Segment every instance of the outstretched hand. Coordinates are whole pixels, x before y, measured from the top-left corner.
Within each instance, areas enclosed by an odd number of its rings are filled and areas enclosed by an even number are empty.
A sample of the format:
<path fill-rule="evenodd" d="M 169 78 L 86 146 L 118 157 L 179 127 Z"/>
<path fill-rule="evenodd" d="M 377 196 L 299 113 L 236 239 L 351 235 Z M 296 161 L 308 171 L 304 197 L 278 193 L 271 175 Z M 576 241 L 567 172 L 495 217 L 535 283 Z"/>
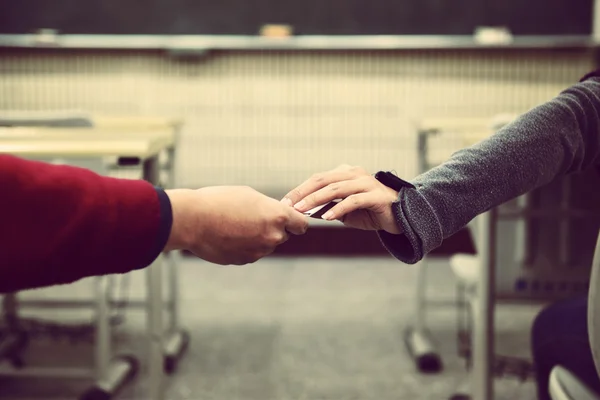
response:
<path fill-rule="evenodd" d="M 254 262 L 274 251 L 277 246 L 288 240 L 290 234 L 301 235 L 305 233 L 308 227 L 308 220 L 303 214 L 275 199 L 266 196 L 249 187 L 235 186 L 215 186 L 196 190 L 180 189 L 166 191 L 171 201 L 173 213 L 173 225 L 170 237 L 165 250 L 173 250 L 178 249 L 187 250 L 207 261 L 223 265 L 241 265 Z"/>
<path fill-rule="evenodd" d="M 395 219 L 392 204 L 397 201 L 398 192 L 384 185 L 360 167 L 352 167 L 345 164 L 333 170 L 316 174 L 292 190 L 282 199 L 282 203 L 292 206 L 302 213 L 334 200 L 342 200 L 321 217 L 326 220 L 339 220 L 349 227 L 367 230 L 383 230 L 393 234 L 399 234 L 403 232 Z"/>

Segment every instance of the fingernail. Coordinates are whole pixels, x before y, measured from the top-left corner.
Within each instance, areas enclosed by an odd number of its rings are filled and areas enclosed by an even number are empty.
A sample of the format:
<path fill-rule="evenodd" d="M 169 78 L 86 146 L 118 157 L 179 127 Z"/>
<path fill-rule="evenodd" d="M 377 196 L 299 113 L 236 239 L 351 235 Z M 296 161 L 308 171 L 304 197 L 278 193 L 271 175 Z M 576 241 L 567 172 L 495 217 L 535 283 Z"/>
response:
<path fill-rule="evenodd" d="M 322 219 L 328 220 L 332 219 L 333 215 L 332 211 L 327 211 L 322 217 Z"/>
<path fill-rule="evenodd" d="M 306 204 L 304 200 L 303 200 L 299 202 L 298 202 L 294 207 L 299 210 L 301 210 Z"/>
<path fill-rule="evenodd" d="M 287 198 L 284 198 L 280 201 L 284 204 L 288 206 L 292 206 L 292 202 L 291 199 Z"/>

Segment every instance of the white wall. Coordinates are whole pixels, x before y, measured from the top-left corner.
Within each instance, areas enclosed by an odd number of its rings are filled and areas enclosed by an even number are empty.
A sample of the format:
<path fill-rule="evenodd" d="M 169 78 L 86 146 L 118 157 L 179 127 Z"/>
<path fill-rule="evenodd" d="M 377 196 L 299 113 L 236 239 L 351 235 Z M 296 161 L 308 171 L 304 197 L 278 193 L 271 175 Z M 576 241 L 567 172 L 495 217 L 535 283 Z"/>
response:
<path fill-rule="evenodd" d="M 0 109 L 17 110 L 70 109 L 77 108 L 105 114 L 168 115 L 184 117 L 186 122 L 180 151 L 178 185 L 192 187 L 217 184 L 246 184 L 266 192 L 280 195 L 315 172 L 332 168 L 341 163 L 359 164 L 370 170 L 393 169 L 408 178 L 416 174 L 415 136 L 410 122 L 422 116 L 488 116 L 504 112 L 522 112 L 554 96 L 592 68 L 592 57 L 581 52 L 411 51 L 392 53 L 222 53 L 201 62 L 182 62 L 157 54 L 106 53 L 2 54 L 0 58 Z"/>

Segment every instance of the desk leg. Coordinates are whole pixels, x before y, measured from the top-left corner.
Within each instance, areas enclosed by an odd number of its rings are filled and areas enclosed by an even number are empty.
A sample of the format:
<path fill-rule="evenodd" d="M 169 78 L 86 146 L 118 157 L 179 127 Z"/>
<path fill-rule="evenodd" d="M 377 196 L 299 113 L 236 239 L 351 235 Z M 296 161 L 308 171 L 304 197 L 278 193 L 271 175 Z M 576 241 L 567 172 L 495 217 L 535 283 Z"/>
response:
<path fill-rule="evenodd" d="M 179 323 L 180 319 L 179 314 L 179 283 L 177 271 L 177 254 L 173 252 L 165 253 L 165 257 L 167 261 L 167 268 L 169 291 L 169 300 L 168 304 L 169 316 L 169 328 L 172 333 L 179 329 Z"/>
<path fill-rule="evenodd" d="M 108 301 L 108 296 L 109 276 L 100 276 L 94 278 L 96 305 L 96 320 L 95 367 L 96 380 L 103 380 L 108 372 L 112 352 L 111 343 L 110 311 Z"/>
<path fill-rule="evenodd" d="M 166 188 L 171 188 L 169 189 L 175 188 L 175 178 L 176 178 L 175 174 L 176 152 L 176 146 L 172 146 L 167 149 L 168 167 L 169 167 L 168 176 L 166 184 Z"/>
<path fill-rule="evenodd" d="M 418 269 L 417 285 L 415 296 L 415 318 L 413 326 L 409 326 L 404 333 L 404 339 L 407 350 L 413 359 L 419 371 L 423 373 L 439 373 L 443 368 L 442 361 L 431 336 L 426 326 L 425 318 L 426 308 L 426 302 L 427 274 L 428 262 L 427 258 L 423 258 L 419 264 Z M 417 168 L 419 173 L 423 173 L 429 169 L 428 160 L 428 138 L 431 132 L 422 130 L 417 131 L 417 145 L 418 163 Z"/>
<path fill-rule="evenodd" d="M 149 375 L 149 392 L 147 398 L 153 400 L 164 400 L 163 345 L 163 302 L 162 279 L 162 272 L 163 256 L 161 255 L 146 269 L 147 287 L 146 293 L 147 309 L 147 322 L 149 345 L 148 371 Z M 158 155 L 145 161 L 143 167 L 143 175 L 144 179 L 153 184 L 158 185 L 160 172 L 159 168 Z"/>
<path fill-rule="evenodd" d="M 415 297 L 415 315 L 414 324 L 405 331 L 405 342 L 407 349 L 420 372 L 427 373 L 436 373 L 442 371 L 442 361 L 430 333 L 427 328 L 425 320 L 426 308 L 426 290 L 428 261 L 425 257 L 418 265 L 418 273 Z"/>
<path fill-rule="evenodd" d="M 472 377 L 473 381 L 473 400 L 493 400 L 494 396 L 493 387 L 494 343 L 494 309 L 496 246 L 496 230 L 497 210 L 493 209 L 480 216 L 481 232 L 478 249 L 481 263 L 480 274 L 480 280 L 475 298 L 474 316 L 473 361 Z"/>
<path fill-rule="evenodd" d="M 149 380 L 148 395 L 148 399 L 155 400 L 164 400 L 164 376 L 163 365 L 164 361 L 163 348 L 163 337 L 164 331 L 163 327 L 162 308 L 163 303 L 161 279 L 161 271 L 163 264 L 163 257 L 161 254 L 152 265 L 148 267 L 146 272 L 147 284 L 147 321 L 149 345 L 148 370 Z"/>
<path fill-rule="evenodd" d="M 80 398 L 80 400 L 91 400 L 100 398 L 107 399 L 111 398 L 138 373 L 138 362 L 135 357 L 128 355 L 124 355 L 114 356 L 111 344 L 111 331 L 109 295 L 109 291 L 110 281 L 109 276 L 94 277 L 96 313 L 95 317 L 96 323 L 95 354 L 95 382 Z"/>
<path fill-rule="evenodd" d="M 168 334 L 165 340 L 164 355 L 164 368 L 166 373 L 171 374 L 176 371 L 178 363 L 185 353 L 189 345 L 190 337 L 189 333 L 181 328 L 179 324 L 179 284 L 177 266 L 178 253 L 175 252 L 165 253 L 166 264 L 169 286 L 169 298 L 168 302 L 169 320 L 169 329 Z"/>
<path fill-rule="evenodd" d="M 169 299 L 168 303 L 169 315 L 169 326 L 171 333 L 179 329 L 179 298 L 178 294 L 179 289 L 178 274 L 176 268 L 176 257 L 173 251 L 168 253 L 167 270 L 169 286 L 169 293 L 168 291 Z M 167 188 L 175 188 L 175 165 L 176 147 L 172 145 L 167 151 L 169 162 L 169 170 L 168 175 Z"/>
<path fill-rule="evenodd" d="M 190 339 L 189 333 L 181 328 L 179 313 L 180 309 L 179 294 L 180 289 L 178 275 L 177 264 L 179 260 L 179 253 L 175 252 L 165 253 L 168 287 L 168 303 L 169 331 L 165 341 L 165 356 L 164 365 L 165 371 L 169 374 L 174 373 L 177 368 L 177 364 L 187 350 Z M 180 133 L 176 132 L 175 144 L 167 149 L 169 164 L 168 179 L 166 183 L 166 188 L 175 188 L 176 168 L 175 170 L 176 156 L 176 150 L 179 139 Z"/>

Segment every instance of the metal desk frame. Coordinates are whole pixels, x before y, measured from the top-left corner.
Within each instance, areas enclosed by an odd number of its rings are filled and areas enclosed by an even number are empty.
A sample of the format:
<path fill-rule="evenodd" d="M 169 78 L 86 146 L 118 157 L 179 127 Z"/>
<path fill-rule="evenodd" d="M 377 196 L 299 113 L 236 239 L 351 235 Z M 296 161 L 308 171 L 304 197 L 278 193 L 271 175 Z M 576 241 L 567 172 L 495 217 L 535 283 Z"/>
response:
<path fill-rule="evenodd" d="M 474 223 L 478 225 L 477 234 L 477 263 L 479 267 L 477 273 L 477 282 L 476 287 L 471 288 L 470 301 L 473 314 L 472 373 L 472 400 L 492 400 L 494 396 L 493 386 L 494 380 L 494 320 L 496 299 L 497 225 L 499 218 L 520 218 L 524 216 L 523 212 L 529 210 L 526 207 L 516 211 L 501 210 L 497 207 L 476 217 Z M 588 217 L 599 218 L 598 212 L 571 209 L 569 202 L 564 200 L 570 186 L 566 179 L 561 188 L 563 199 L 560 205 L 560 212 L 553 216 L 562 220 L 570 216 L 581 217 L 583 212 Z M 427 138 L 434 130 L 429 126 L 419 133 L 419 144 L 420 166 L 423 172 L 430 168 L 426 158 L 427 152 Z M 565 263 L 569 248 L 565 243 L 568 236 L 568 225 L 564 223 L 560 227 L 560 241 L 559 256 L 561 262 Z M 424 290 L 425 280 L 420 276 L 418 288 L 418 312 L 423 312 Z M 469 137 L 461 147 L 465 147 L 487 137 L 483 133 L 479 136 Z M 530 262 L 529 243 L 527 243 L 520 260 L 525 263 Z M 529 212 L 529 218 L 549 216 L 542 211 L 534 213 Z M 423 317 L 418 315 L 416 328 L 424 330 Z M 489 127 L 490 134 L 503 125 L 509 122 L 510 118 L 493 127 Z M 467 126 L 479 124 L 482 128 L 481 119 L 466 122 Z M 595 259 L 594 266 L 599 262 Z M 424 340 L 429 340 L 425 335 Z M 528 242 L 527 236 L 524 241 Z M 429 345 L 430 350 L 434 347 Z M 416 331 L 420 333 L 425 331 Z"/>
<path fill-rule="evenodd" d="M 102 130 L 104 132 L 118 132 L 133 137 L 150 133 L 159 133 L 173 139 L 166 149 L 167 155 L 167 165 L 161 166 L 160 170 L 167 169 L 167 180 L 164 185 L 159 185 L 161 178 L 157 176 L 156 184 L 167 188 L 174 188 L 176 175 L 176 152 L 180 140 L 182 121 L 173 118 L 135 116 L 93 115 L 78 111 L 61 111 L 63 112 L 41 113 L 41 117 L 47 119 L 51 117 L 71 118 L 76 117 L 89 120 L 91 127 L 63 127 L 53 126 L 45 129 L 53 129 L 53 132 L 64 132 L 67 128 L 69 133 L 85 135 L 89 134 L 88 129 Z M 178 271 L 176 266 L 178 253 L 174 252 L 164 253 L 167 262 L 168 296 L 167 304 L 169 325 L 165 345 L 165 371 L 170 374 L 175 372 L 178 362 L 186 350 L 190 340 L 189 333 L 181 328 L 179 314 L 179 286 Z M 21 305 L 34 306 L 38 308 L 51 307 L 93 307 L 92 302 L 72 301 L 56 301 L 27 299 L 20 302 Z M 22 112 L 8 112 L 5 116 L 25 120 L 40 120 L 40 112 Z M 145 307 L 145 302 L 127 301 L 127 307 Z M 112 169 L 120 170 L 120 167 L 116 166 Z"/>
<path fill-rule="evenodd" d="M 413 324 L 406 329 L 404 338 L 408 351 L 415 361 L 417 367 L 421 372 L 430 373 L 437 373 L 443 369 L 443 364 L 430 333 L 427 328 L 425 319 L 426 309 L 426 289 L 428 265 L 427 256 L 419 262 L 415 298 L 415 308 Z M 477 118 L 461 118 L 458 124 L 455 119 L 428 120 L 426 126 L 417 126 L 417 137 L 418 173 L 424 173 L 435 165 L 428 160 L 429 140 L 430 135 L 438 134 L 440 127 L 451 129 L 453 127 L 465 129 L 471 127 L 478 129 L 490 124 L 489 131 L 486 135 L 474 135 L 462 140 L 466 142 L 475 142 L 493 132 L 491 125 L 492 118 L 487 119 Z M 452 307 L 456 306 L 452 300 L 448 304 Z"/>

